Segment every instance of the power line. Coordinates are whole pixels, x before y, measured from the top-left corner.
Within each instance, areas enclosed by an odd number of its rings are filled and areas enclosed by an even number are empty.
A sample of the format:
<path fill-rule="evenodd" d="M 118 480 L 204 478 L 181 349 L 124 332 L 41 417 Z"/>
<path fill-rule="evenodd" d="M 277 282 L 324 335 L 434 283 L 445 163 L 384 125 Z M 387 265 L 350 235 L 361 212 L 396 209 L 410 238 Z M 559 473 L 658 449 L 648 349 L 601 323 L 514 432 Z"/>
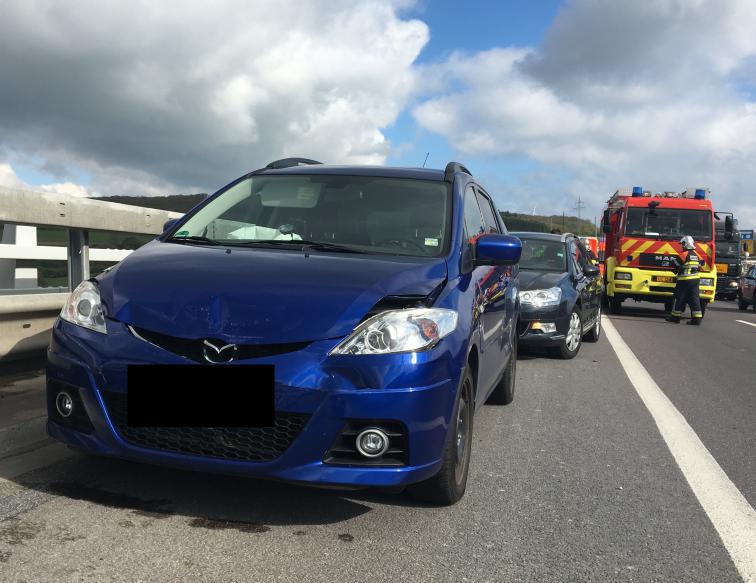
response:
<path fill-rule="evenodd" d="M 585 203 L 582 201 L 580 196 L 578 196 L 578 200 L 575 206 L 575 209 L 577 210 L 577 214 L 579 221 L 581 218 L 581 212 L 584 207 L 585 207 Z"/>

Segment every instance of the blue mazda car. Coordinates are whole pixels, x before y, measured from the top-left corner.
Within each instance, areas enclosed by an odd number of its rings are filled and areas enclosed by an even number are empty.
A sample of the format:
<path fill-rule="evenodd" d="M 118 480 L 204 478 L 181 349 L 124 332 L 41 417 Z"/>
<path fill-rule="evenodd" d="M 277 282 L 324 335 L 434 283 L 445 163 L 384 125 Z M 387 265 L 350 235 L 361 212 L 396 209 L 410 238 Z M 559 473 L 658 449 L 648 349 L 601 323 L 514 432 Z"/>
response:
<path fill-rule="evenodd" d="M 47 366 L 48 432 L 53 437 L 80 451 L 182 468 L 353 488 L 370 487 L 405 488 L 416 498 L 438 504 L 453 504 L 464 495 L 470 463 L 474 414 L 484 403 L 507 404 L 514 395 L 517 344 L 519 239 L 508 235 L 490 197 L 462 164 L 449 163 L 445 170 L 325 165 L 311 160 L 295 158 L 276 161 L 227 185 L 178 220 L 167 222 L 162 234 L 101 275 L 77 286 L 54 325 Z"/>

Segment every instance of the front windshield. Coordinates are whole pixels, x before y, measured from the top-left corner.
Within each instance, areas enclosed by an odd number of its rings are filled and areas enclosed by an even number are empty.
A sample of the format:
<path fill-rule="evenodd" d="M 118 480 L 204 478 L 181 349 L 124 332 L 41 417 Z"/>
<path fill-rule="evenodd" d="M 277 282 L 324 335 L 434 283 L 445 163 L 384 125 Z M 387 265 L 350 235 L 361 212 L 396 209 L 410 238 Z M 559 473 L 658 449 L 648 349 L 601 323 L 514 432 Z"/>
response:
<path fill-rule="evenodd" d="M 739 244 L 737 241 L 727 240 L 718 240 L 716 243 L 716 254 L 718 257 L 729 258 L 739 258 Z"/>
<path fill-rule="evenodd" d="M 266 245 L 297 246 L 299 241 L 364 252 L 416 256 L 438 256 L 444 252 L 448 236 L 449 186 L 446 182 L 395 178 L 328 175 L 261 175 L 248 178 L 236 184 L 209 203 L 177 230 L 172 239 L 202 238 L 228 245 Z"/>
<path fill-rule="evenodd" d="M 625 228 L 625 235 L 656 237 L 664 239 L 678 239 L 685 235 L 691 236 L 696 240 L 710 240 L 712 236 L 712 215 L 710 211 L 667 208 L 647 208 L 635 207 L 628 210 Z"/>
<path fill-rule="evenodd" d="M 521 235 L 517 235 L 522 242 L 522 252 L 519 264 L 519 269 L 544 271 L 567 272 L 565 245 L 562 241 L 547 240 L 535 238 L 528 238 Z"/>

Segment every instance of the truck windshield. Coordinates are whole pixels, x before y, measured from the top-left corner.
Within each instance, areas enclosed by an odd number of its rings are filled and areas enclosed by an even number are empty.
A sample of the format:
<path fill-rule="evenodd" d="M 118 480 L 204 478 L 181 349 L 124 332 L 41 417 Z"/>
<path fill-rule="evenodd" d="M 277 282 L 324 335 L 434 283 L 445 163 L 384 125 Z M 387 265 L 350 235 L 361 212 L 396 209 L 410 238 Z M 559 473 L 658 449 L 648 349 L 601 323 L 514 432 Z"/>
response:
<path fill-rule="evenodd" d="M 697 240 L 710 240 L 712 236 L 712 215 L 711 211 L 665 208 L 641 208 L 635 207 L 628 210 L 625 228 L 625 235 L 646 236 L 654 236 L 665 239 L 673 239 L 688 235 Z"/>
<path fill-rule="evenodd" d="M 717 257 L 728 258 L 739 258 L 739 244 L 737 241 L 729 240 L 717 240 L 716 245 L 716 251 Z"/>
<path fill-rule="evenodd" d="M 177 228 L 168 241 L 195 244 L 220 244 L 233 246 L 299 248 L 306 246 L 334 252 L 357 252 L 426 257 L 444 254 L 449 236 L 450 212 L 450 185 L 445 182 L 398 178 L 331 175 L 261 175 L 247 178 L 233 185 L 202 208 L 185 223 Z"/>

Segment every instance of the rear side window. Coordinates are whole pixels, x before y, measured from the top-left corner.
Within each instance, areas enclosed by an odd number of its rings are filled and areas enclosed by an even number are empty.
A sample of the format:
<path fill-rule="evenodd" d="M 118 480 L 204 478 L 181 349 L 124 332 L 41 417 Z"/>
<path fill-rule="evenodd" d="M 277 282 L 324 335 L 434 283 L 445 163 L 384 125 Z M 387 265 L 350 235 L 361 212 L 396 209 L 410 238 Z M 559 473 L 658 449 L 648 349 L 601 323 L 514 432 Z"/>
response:
<path fill-rule="evenodd" d="M 478 191 L 477 195 L 479 206 L 484 220 L 487 233 L 501 233 L 495 217 L 495 211 L 489 198 Z"/>

